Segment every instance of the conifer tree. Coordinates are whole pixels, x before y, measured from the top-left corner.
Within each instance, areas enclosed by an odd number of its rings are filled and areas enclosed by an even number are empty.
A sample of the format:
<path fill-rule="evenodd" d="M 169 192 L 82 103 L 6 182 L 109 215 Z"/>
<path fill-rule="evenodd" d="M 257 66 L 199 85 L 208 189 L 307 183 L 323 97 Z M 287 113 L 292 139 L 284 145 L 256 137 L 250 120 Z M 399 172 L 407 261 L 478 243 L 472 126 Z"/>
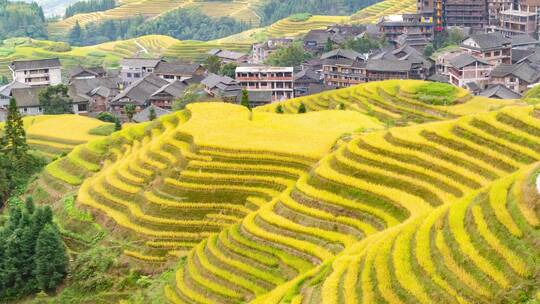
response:
<path fill-rule="evenodd" d="M 154 107 L 151 107 L 149 110 L 149 115 L 148 117 L 149 121 L 152 121 L 156 119 L 157 118 L 156 113 Z"/>
<path fill-rule="evenodd" d="M 307 112 L 307 110 L 304 104 L 305 103 L 300 103 L 298 110 L 298 114 L 302 114 Z"/>
<path fill-rule="evenodd" d="M 126 106 L 125 104 L 124 110 L 130 122 L 131 122 L 136 111 L 135 105 L 133 104 L 127 104 Z"/>
<path fill-rule="evenodd" d="M 117 117 L 115 117 L 115 131 L 120 131 L 122 129 L 122 125 L 119 118 Z"/>
<path fill-rule="evenodd" d="M 17 108 L 16 100 L 12 98 L 10 101 L 8 108 L 8 114 L 7 119 L 4 130 L 4 134 L 0 142 L 0 152 L 5 153 L 8 157 L 16 159 L 23 155 L 28 150 L 28 146 L 26 140 L 26 134 L 24 129 L 21 115 Z"/>
<path fill-rule="evenodd" d="M 39 234 L 36 245 L 35 266 L 35 273 L 38 286 L 42 291 L 53 291 L 63 281 L 67 274 L 68 261 L 64 245 L 55 227 L 51 224 L 46 224 Z"/>
<path fill-rule="evenodd" d="M 250 110 L 251 110 L 251 108 L 249 102 L 249 98 L 248 91 L 245 89 L 242 90 L 241 105 L 243 106 Z"/>

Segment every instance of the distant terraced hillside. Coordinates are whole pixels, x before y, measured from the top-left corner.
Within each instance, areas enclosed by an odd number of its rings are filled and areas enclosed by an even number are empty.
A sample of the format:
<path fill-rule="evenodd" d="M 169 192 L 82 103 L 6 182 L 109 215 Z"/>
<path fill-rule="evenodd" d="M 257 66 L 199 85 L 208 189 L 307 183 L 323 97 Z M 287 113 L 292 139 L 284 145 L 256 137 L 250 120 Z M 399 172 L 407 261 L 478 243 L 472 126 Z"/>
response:
<path fill-rule="evenodd" d="M 255 9 L 261 4 L 262 0 L 244 0 L 222 1 L 206 1 L 184 0 L 131 0 L 129 1 L 122 1 L 118 7 L 107 11 L 79 14 L 57 22 L 49 24 L 49 32 L 52 37 L 65 35 L 75 24 L 78 21 L 81 26 L 93 22 L 98 22 L 110 19 L 124 19 L 139 15 L 149 18 L 153 18 L 172 10 L 180 8 L 199 8 L 211 17 L 224 17 L 226 16 L 258 26 L 260 19 Z"/>
<path fill-rule="evenodd" d="M 151 57 L 162 56 L 166 50 L 179 41 L 168 36 L 150 35 L 127 40 L 110 42 L 92 46 L 82 47 L 72 47 L 65 50 L 61 43 L 52 41 L 36 40 L 28 38 L 18 38 L 8 39 L 0 43 L 0 75 L 10 75 L 8 67 L 9 63 L 15 60 L 52 58 L 57 57 L 61 59 L 65 74 L 74 66 L 79 64 L 88 65 L 97 65 L 109 67 L 117 67 L 120 59 L 124 57 L 131 57 L 135 56 L 146 57 Z"/>
<path fill-rule="evenodd" d="M 359 11 L 355 14 L 351 16 L 351 20 L 353 23 L 368 24 L 372 24 L 377 22 L 381 17 L 391 15 L 397 15 L 407 13 L 412 13 L 416 12 L 416 2 L 413 0 L 385 0 L 372 5 Z"/>

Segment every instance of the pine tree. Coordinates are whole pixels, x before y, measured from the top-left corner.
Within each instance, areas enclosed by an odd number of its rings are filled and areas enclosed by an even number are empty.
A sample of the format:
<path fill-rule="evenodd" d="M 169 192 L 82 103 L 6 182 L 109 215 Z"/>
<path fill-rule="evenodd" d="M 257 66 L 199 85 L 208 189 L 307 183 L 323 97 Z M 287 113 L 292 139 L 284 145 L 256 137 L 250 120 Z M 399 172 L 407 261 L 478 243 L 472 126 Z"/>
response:
<path fill-rule="evenodd" d="M 331 39 L 329 38 L 327 38 L 326 45 L 325 43 L 324 50 L 325 52 L 329 52 L 332 51 L 333 47 L 333 43 Z"/>
<path fill-rule="evenodd" d="M 133 104 L 128 104 L 124 106 L 124 109 L 125 113 L 129 120 L 131 122 L 134 115 L 136 111 L 135 105 Z"/>
<path fill-rule="evenodd" d="M 39 234 L 36 245 L 35 268 L 35 273 L 38 286 L 42 291 L 54 291 L 59 284 L 63 281 L 67 274 L 68 266 L 68 261 L 64 245 L 56 228 L 51 224 L 46 224 Z"/>
<path fill-rule="evenodd" d="M 300 103 L 298 110 L 298 114 L 302 114 L 307 112 L 307 110 L 304 104 L 305 103 Z"/>
<path fill-rule="evenodd" d="M 82 39 L 82 30 L 80 25 L 78 21 L 77 20 L 73 28 L 70 30 L 68 39 L 70 44 L 74 44 L 76 45 L 81 43 Z"/>
<path fill-rule="evenodd" d="M 120 131 L 122 129 L 122 125 L 119 118 L 117 117 L 115 117 L 115 131 Z"/>
<path fill-rule="evenodd" d="M 0 152 L 4 153 L 13 160 L 17 159 L 27 152 L 28 148 L 26 140 L 26 134 L 24 129 L 21 115 L 17 108 L 16 100 L 12 98 L 9 103 L 7 120 L 5 126 L 4 130 L 4 134 L 0 142 Z"/>
<path fill-rule="evenodd" d="M 276 108 L 276 113 L 281 114 L 285 113 L 284 112 L 283 108 L 281 104 L 279 104 Z"/>
<path fill-rule="evenodd" d="M 149 114 L 148 118 L 150 122 L 151 121 L 155 120 L 157 116 L 156 117 L 156 113 L 154 107 L 151 107 L 149 110 Z"/>
<path fill-rule="evenodd" d="M 243 106 L 250 110 L 251 110 L 251 108 L 249 102 L 249 98 L 248 91 L 245 89 L 242 90 L 241 105 Z"/>

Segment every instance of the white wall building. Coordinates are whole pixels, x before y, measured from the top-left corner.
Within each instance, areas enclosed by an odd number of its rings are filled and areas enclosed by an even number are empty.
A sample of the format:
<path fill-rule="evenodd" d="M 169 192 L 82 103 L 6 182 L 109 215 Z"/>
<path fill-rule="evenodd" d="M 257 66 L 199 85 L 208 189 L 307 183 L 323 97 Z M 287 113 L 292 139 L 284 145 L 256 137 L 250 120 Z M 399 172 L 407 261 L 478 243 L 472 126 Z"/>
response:
<path fill-rule="evenodd" d="M 272 92 L 272 101 L 278 101 L 288 99 L 294 97 L 294 71 L 293 67 L 281 67 L 259 66 L 236 67 L 236 79 L 244 89 L 254 92 L 259 91 L 268 91 Z"/>
<path fill-rule="evenodd" d="M 48 86 L 62 84 L 61 64 L 58 58 L 51 58 L 53 59 L 31 60 L 13 61 L 9 66 L 14 81 L 26 84 L 30 86 Z"/>

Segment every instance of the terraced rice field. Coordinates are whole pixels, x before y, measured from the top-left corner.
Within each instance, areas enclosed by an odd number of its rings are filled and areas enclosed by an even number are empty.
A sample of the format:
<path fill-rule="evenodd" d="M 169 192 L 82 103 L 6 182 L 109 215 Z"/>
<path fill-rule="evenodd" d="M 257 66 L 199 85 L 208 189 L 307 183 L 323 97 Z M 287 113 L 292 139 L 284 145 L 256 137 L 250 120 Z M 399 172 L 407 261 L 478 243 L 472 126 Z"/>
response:
<path fill-rule="evenodd" d="M 362 9 L 355 14 L 351 16 L 351 20 L 355 23 L 366 24 L 372 24 L 378 22 L 383 16 L 396 15 L 407 13 L 412 13 L 416 12 L 416 1 L 412 0 L 385 0 L 372 5 L 366 8 Z"/>
<path fill-rule="evenodd" d="M 0 44 L 0 48 L 6 51 L 3 56 L 0 52 L 0 75 L 10 75 L 8 65 L 15 60 L 52 58 L 57 57 L 61 60 L 63 67 L 66 72 L 75 65 L 100 65 L 108 67 L 117 67 L 120 59 L 124 57 L 131 57 L 135 56 L 146 57 L 153 57 L 162 56 L 167 49 L 179 41 L 168 36 L 156 35 L 140 36 L 134 39 L 104 43 L 98 45 L 83 47 L 73 47 L 69 50 L 64 52 L 52 51 L 58 42 L 29 39 L 9 39 Z"/>
<path fill-rule="evenodd" d="M 23 118 L 24 126 L 27 136 L 27 141 L 31 148 L 36 150 L 45 156 L 51 159 L 60 155 L 69 153 L 77 146 L 103 137 L 104 136 L 93 135 L 89 133 L 91 129 L 108 124 L 98 120 L 82 116 L 65 114 L 67 115 L 54 115 L 28 116 Z M 3 123 L 0 123 L 0 131 L 3 127 Z"/>
<path fill-rule="evenodd" d="M 304 21 L 294 21 L 288 18 L 283 19 L 273 24 L 266 28 L 265 33 L 270 37 L 295 37 L 306 33 L 311 30 L 316 29 L 325 29 L 327 26 L 342 23 L 346 23 L 350 20 L 350 16 L 329 16 L 315 15 Z"/>
<path fill-rule="evenodd" d="M 214 48 L 225 49 L 231 51 L 235 51 L 247 53 L 251 48 L 251 43 L 237 42 L 229 42 L 211 41 L 207 42 L 201 41 L 178 41 L 169 47 L 164 54 L 167 57 L 175 58 L 183 60 L 187 60 L 201 62 L 209 56 L 207 52 Z"/>
<path fill-rule="evenodd" d="M 178 269 L 176 281 L 167 292 L 172 303 L 233 303 L 254 300 L 259 303 L 279 303 L 283 298 L 294 299 L 295 303 L 381 303 L 392 302 L 429 303 L 488 302 L 502 291 L 507 292 L 521 284 L 534 284 L 540 266 L 534 262 L 539 252 L 534 244 L 538 241 L 538 194 L 532 205 L 508 191 L 515 175 L 539 161 L 540 138 L 522 130 L 522 123 L 539 131 L 540 122 L 533 107 L 522 107 L 465 117 L 457 120 L 371 133 L 354 137 L 318 162 L 309 174 L 302 175 L 291 190 L 285 191 L 238 223 L 198 244 L 189 254 L 186 263 Z M 524 240 L 524 233 L 535 236 Z M 507 194 L 516 201 L 507 202 Z M 436 246 L 435 254 L 429 251 Z"/>
<path fill-rule="evenodd" d="M 352 131 L 357 127 L 380 128 L 380 124 L 359 113 L 338 111 L 329 116 L 325 113 L 313 113 L 303 116 L 282 116 L 266 113 L 251 114 L 245 108 L 224 104 L 209 103 L 194 105 L 187 111 L 177 113 L 151 125 L 139 125 L 115 134 L 110 138 L 80 146 L 66 157 L 50 164 L 45 171 L 47 178 L 53 177 L 69 186 L 81 186 L 78 196 L 80 204 L 105 214 L 134 237 L 146 240 L 140 247 L 127 249 L 126 255 L 147 261 L 164 261 L 168 258 L 186 254 L 189 249 L 212 234 L 238 221 L 295 183 L 301 173 L 305 171 L 332 146 L 339 134 Z M 313 123 L 321 129 L 315 134 L 311 133 Z M 244 131 L 235 135 L 236 129 Z M 293 129 L 284 137 L 289 128 Z"/>
<path fill-rule="evenodd" d="M 400 126 L 417 123 L 431 122 L 456 118 L 460 116 L 494 110 L 506 106 L 518 104 L 520 101 L 489 99 L 470 96 L 466 90 L 456 89 L 456 104 L 452 106 L 439 106 L 427 104 L 416 99 L 415 91 L 426 82 L 411 80 L 392 80 L 381 82 L 373 82 L 335 91 L 329 91 L 321 94 L 293 99 L 257 108 L 254 111 L 276 112 L 278 105 L 286 113 L 297 113 L 301 103 L 310 111 L 317 111 L 335 109 L 342 107 L 347 110 L 357 111 L 370 116 L 390 126 Z"/>
<path fill-rule="evenodd" d="M 112 19 L 124 19 L 139 15 L 148 18 L 154 18 L 172 10 L 180 8 L 199 8 L 210 16 L 216 18 L 228 16 L 247 23 L 257 26 L 260 22 L 260 17 L 256 11 L 262 0 L 244 0 L 222 1 L 206 1 L 184 0 L 138 0 L 134 1 L 123 1 L 118 7 L 105 11 L 80 14 L 50 24 L 48 29 L 49 33 L 52 37 L 65 35 L 78 21 L 81 27 L 89 23 Z"/>
<path fill-rule="evenodd" d="M 540 170 L 540 109 L 519 102 L 472 98 L 462 89 L 455 92 L 455 104 L 450 106 L 431 106 L 416 99 L 416 90 L 426 83 L 414 81 L 389 81 L 373 83 L 280 103 L 285 112 L 295 113 L 301 101 L 309 111 L 305 114 L 275 114 L 275 104 L 250 112 L 242 107 L 218 103 L 192 104 L 187 110 L 163 117 L 157 121 L 124 129 L 107 138 L 89 142 L 48 166 L 41 179 L 53 184 L 78 188 L 77 205 L 99 215 L 115 237 L 125 240 L 124 256 L 133 263 L 159 266 L 183 257 L 176 266 L 175 279 L 162 291 L 170 303 L 491 303 L 502 298 L 512 301 L 524 296 L 533 297 L 539 293 L 540 195 L 536 192 L 534 182 Z"/>

